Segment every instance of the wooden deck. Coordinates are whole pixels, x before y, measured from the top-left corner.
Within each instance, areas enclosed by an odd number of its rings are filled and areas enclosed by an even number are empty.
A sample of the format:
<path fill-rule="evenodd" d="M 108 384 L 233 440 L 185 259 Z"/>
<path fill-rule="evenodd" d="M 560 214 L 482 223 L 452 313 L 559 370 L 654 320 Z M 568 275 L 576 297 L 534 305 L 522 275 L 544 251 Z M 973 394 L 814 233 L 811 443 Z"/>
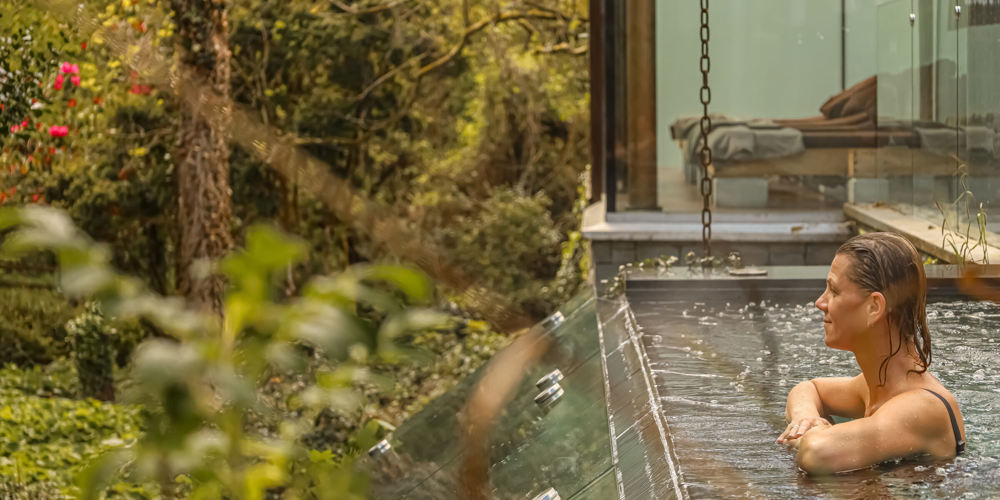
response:
<path fill-rule="evenodd" d="M 861 224 L 880 231 L 893 231 L 905 236 L 921 251 L 935 257 L 944 262 L 955 264 L 961 263 L 960 258 L 945 242 L 946 237 L 957 243 L 964 241 L 967 236 L 944 228 L 917 215 L 906 214 L 897 209 L 881 204 L 844 204 L 844 212 L 846 216 L 857 221 Z M 1000 264 L 1000 248 L 995 246 L 1000 239 L 1000 235 L 987 231 L 986 262 L 983 262 L 983 251 L 981 247 L 970 252 L 969 262 Z M 972 236 L 978 237 L 978 228 Z M 971 241 L 970 246 L 974 245 L 976 241 Z"/>

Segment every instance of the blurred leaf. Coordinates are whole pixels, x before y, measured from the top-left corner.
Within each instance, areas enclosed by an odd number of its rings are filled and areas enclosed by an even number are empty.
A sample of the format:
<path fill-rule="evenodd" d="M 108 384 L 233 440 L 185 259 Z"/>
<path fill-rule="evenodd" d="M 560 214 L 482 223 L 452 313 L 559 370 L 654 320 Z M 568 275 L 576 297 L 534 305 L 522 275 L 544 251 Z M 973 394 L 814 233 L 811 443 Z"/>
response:
<path fill-rule="evenodd" d="M 132 453 L 127 449 L 103 454 L 92 461 L 83 470 L 77 479 L 77 484 L 80 489 L 80 498 L 88 500 L 102 498 L 104 490 L 113 482 L 123 466 L 133 459 Z"/>
<path fill-rule="evenodd" d="M 387 282 L 406 294 L 412 304 L 420 304 L 429 302 L 434 289 L 429 277 L 423 272 L 411 267 L 380 264 L 371 266 L 358 271 L 362 278 Z"/>

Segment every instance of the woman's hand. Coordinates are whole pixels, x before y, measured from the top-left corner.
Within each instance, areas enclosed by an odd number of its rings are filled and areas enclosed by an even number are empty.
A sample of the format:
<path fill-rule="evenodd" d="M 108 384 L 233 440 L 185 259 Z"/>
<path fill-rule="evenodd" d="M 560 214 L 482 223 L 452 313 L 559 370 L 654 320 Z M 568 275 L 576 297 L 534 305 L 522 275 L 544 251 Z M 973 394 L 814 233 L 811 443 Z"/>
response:
<path fill-rule="evenodd" d="M 803 436 L 808 431 L 819 428 L 827 427 L 832 425 L 828 420 L 819 416 L 811 416 L 813 417 L 795 418 L 792 419 L 782 434 L 777 438 L 776 443 L 782 443 L 797 444 L 797 440 Z"/>

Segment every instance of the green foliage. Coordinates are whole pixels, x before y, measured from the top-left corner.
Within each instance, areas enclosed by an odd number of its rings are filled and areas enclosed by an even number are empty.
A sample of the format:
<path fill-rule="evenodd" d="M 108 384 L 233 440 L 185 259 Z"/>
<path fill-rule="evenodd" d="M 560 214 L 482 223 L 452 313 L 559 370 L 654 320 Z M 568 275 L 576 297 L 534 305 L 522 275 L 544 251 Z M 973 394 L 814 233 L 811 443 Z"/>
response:
<path fill-rule="evenodd" d="M 455 321 L 449 328 L 419 332 L 406 340 L 406 345 L 412 349 L 412 359 L 397 363 L 373 362 L 370 369 L 380 374 L 379 380 L 359 383 L 364 402 L 352 411 L 325 411 L 316 416 L 313 427 L 304 438 L 311 448 L 329 450 L 335 458 L 368 448 L 357 445 L 353 436 L 362 431 L 366 423 L 381 422 L 383 427 L 398 425 L 432 400 L 450 390 L 457 382 L 477 369 L 510 340 L 506 336 L 490 330 L 484 322 L 464 319 Z"/>
<path fill-rule="evenodd" d="M 15 499 L 62 498 L 76 493 L 75 477 L 87 468 L 88 463 L 104 453 L 132 444 L 140 435 L 140 411 L 137 407 L 102 403 L 92 399 L 80 401 L 58 397 L 75 394 L 75 375 L 69 363 L 56 363 L 47 368 L 22 369 L 10 364 L 0 370 L 0 442 L 3 448 L 0 454 L 0 497 Z M 108 498 L 154 498 L 155 490 L 148 486 L 144 488 L 124 482 L 111 485 L 107 493 Z"/>
<path fill-rule="evenodd" d="M 219 263 L 231 286 L 224 299 L 225 322 L 185 309 L 178 301 L 148 292 L 137 280 L 127 278 L 110 268 L 107 251 L 77 230 L 63 213 L 36 206 L 19 210 L 0 211 L 0 229 L 18 226 L 5 246 L 8 251 L 21 252 L 43 249 L 52 251 L 61 265 L 61 287 L 72 295 L 97 297 L 104 311 L 124 319 L 142 315 L 180 341 L 153 340 L 143 343 L 135 353 L 130 376 L 130 400 L 142 404 L 142 433 L 135 444 L 93 462 L 82 485 L 84 496 L 91 499 L 116 479 L 118 469 L 126 463 L 137 481 L 155 480 L 167 495 L 184 491 L 194 497 L 261 498 L 266 491 L 278 488 L 287 497 L 353 498 L 364 493 L 367 484 L 353 470 L 353 460 L 317 461 L 302 439 L 316 415 L 325 410 L 349 411 L 362 401 L 356 385 L 379 380 L 365 365 L 371 358 L 391 362 L 408 354 L 396 340 L 444 325 L 442 315 L 413 305 L 426 304 L 434 289 L 420 272 L 393 266 L 355 266 L 341 273 L 312 279 L 297 297 L 282 298 L 272 286 L 288 266 L 303 257 L 305 243 L 285 237 L 269 227 L 255 227 L 248 231 L 246 247 Z M 267 384 L 276 377 L 296 377 L 304 382 L 294 387 L 287 400 L 292 411 L 273 415 L 265 405 Z M 248 425 L 251 412 L 270 417 L 275 424 L 256 432 Z M 371 312 L 359 317 L 362 308 Z"/>
<path fill-rule="evenodd" d="M 453 242 L 444 247 L 454 249 L 453 257 L 464 269 L 473 270 L 477 285 L 512 298 L 513 302 L 533 316 L 543 315 L 554 306 L 547 300 L 538 300 L 544 296 L 542 289 L 546 284 L 545 277 L 554 276 L 559 266 L 558 254 L 551 249 L 558 249 L 560 236 L 548 216 L 547 208 L 549 201 L 542 193 L 530 198 L 521 196 L 506 188 L 492 193 L 482 204 L 482 209 L 450 231 L 446 229 Z"/>
<path fill-rule="evenodd" d="M 585 57 L 546 53 L 553 45 L 583 46 L 585 1 L 561 2 L 559 15 L 510 0 L 495 5 L 419 2 L 356 13 L 364 5 L 339 6 L 312 0 L 281 2 L 254 0 L 234 4 L 230 10 L 233 100 L 326 163 L 358 191 L 433 235 L 442 246 L 463 241 L 441 228 L 476 232 L 478 222 L 506 213 L 518 218 L 509 223 L 543 228 L 543 236 L 525 241 L 524 254 L 536 253 L 530 269 L 510 282 L 531 282 L 518 290 L 527 312 L 540 318 L 562 284 L 553 284 L 560 257 L 560 246 L 580 224 L 575 207 L 577 178 L 587 161 L 587 75 Z M 0 182 L 17 189 L 12 199 L 20 203 L 43 202 L 65 209 L 86 232 L 112 246 L 112 264 L 137 276 L 159 293 L 171 293 L 175 288 L 176 206 L 171 154 L 180 102 L 145 76 L 153 57 L 164 57 L 161 66 L 167 66 L 175 37 L 168 7 L 158 1 L 120 2 L 93 0 L 84 3 L 83 16 L 93 17 L 97 28 L 67 29 L 62 13 L 35 8 L 17 9 L 19 15 L 2 18 L 11 29 L 37 25 L 36 45 L 56 47 L 57 53 L 29 52 L 40 70 L 45 107 L 31 111 L 31 123 L 65 123 L 71 127 L 68 138 L 51 139 L 42 128 L 28 138 L 3 137 L 4 144 L 46 154 L 10 154 L 1 163 L 27 169 Z M 291 291 L 314 273 L 328 273 L 354 263 L 405 257 L 374 245 L 366 231 L 338 218 L 308 191 L 308 179 L 286 178 L 267 168 L 252 153 L 235 146 L 230 160 L 235 240 L 241 241 L 247 227 L 262 221 L 277 221 L 284 230 L 305 237 L 311 251 L 285 278 Z M 53 90 L 59 59 L 79 63 L 82 85 Z M 498 23 L 459 39 L 468 24 L 494 16 L 499 12 L 521 12 L 531 21 Z M 505 242 L 483 242 L 484 233 L 457 252 L 470 254 Z M 490 254 L 483 257 L 493 274 L 502 273 L 509 259 Z M 462 271 L 473 276 L 484 270 L 478 259 L 462 259 Z M 522 204 L 524 209 L 505 210 L 497 204 Z M 498 201 L 501 192 L 520 199 Z M 136 44 L 121 53 L 122 44 Z"/>
<path fill-rule="evenodd" d="M 11 127 L 19 128 L 25 118 L 34 114 L 32 107 L 40 102 L 44 104 L 46 99 L 39 76 L 49 69 L 50 61 L 58 60 L 60 54 L 69 41 L 68 37 L 45 15 L 34 10 L 17 6 L 14 2 L 2 2 L 0 6 L 0 26 L 3 30 L 5 40 L 0 46 L 0 101 L 3 105 L 0 115 L 0 134 L 12 133 Z"/>
<path fill-rule="evenodd" d="M 54 291 L 44 289 L 0 288 L 0 305 L 3 311 L 3 322 L 0 322 L 0 363 L 33 364 L 45 364 L 69 354 L 65 341 L 66 335 L 65 325 L 77 312 L 78 308 Z"/>
<path fill-rule="evenodd" d="M 111 402 L 114 398 L 113 373 L 113 344 L 110 338 L 114 331 L 107 332 L 108 326 L 96 304 L 90 304 L 82 314 L 69 322 L 66 327 L 72 347 L 73 357 L 79 379 L 80 396 L 94 398 Z"/>
<path fill-rule="evenodd" d="M 375 245 L 367 229 L 339 217 L 309 190 L 311 180 L 279 175 L 248 150 L 232 148 L 233 235 L 249 249 L 220 266 L 233 279 L 224 327 L 163 297 L 176 289 L 177 206 L 172 158 L 179 104 L 174 93 L 148 75 L 170 66 L 175 39 L 168 5 L 158 0 L 131 2 L 85 0 L 79 12 L 94 24 L 81 24 L 68 13 L 38 8 L 60 2 L 4 2 L 0 25 L 8 31 L 31 28 L 35 39 L 25 59 L 38 68 L 36 79 L 17 92 L 20 107 L 37 97 L 44 106 L 30 111 L 32 132 L 0 136 L 5 153 L 0 162 L 6 202 L 49 204 L 66 210 L 78 226 L 107 246 L 93 246 L 60 220 L 27 211 L 31 223 L 14 244 L 55 248 L 63 270 L 61 287 L 74 296 L 96 295 L 109 319 L 100 330 L 119 353 L 119 365 L 145 332 L 134 323 L 136 317 L 182 342 L 152 341 L 137 354 L 154 363 L 137 367 L 129 381 L 153 411 L 145 424 L 152 430 L 138 446 L 95 466 L 91 479 L 99 482 L 126 456 L 139 477 L 213 497 L 266 489 L 265 483 L 281 482 L 288 491 L 347 491 L 352 463 L 340 459 L 365 439 L 350 437 L 372 420 L 398 421 L 483 361 L 505 340 L 488 326 L 474 321 L 441 329 L 418 329 L 435 315 L 407 312 L 406 304 L 446 304 L 454 291 L 431 290 L 422 276 L 400 268 L 355 265 L 386 260 L 405 261 L 407 256 Z M 578 176 L 587 161 L 587 58 L 547 53 L 547 47 L 583 45 L 585 1 L 559 2 L 560 16 L 507 0 L 494 4 L 424 2 L 396 3 L 251 0 L 230 4 L 233 101 L 326 164 L 358 192 L 430 237 L 477 285 L 509 296 L 523 311 L 539 319 L 575 290 L 587 272 L 585 245 L 578 232 L 581 209 Z M 28 317 L 47 321 L 45 305 L 18 291 L 9 302 L 29 305 L 0 334 L 0 355 L 10 346 L 22 362 L 44 362 L 69 354 L 63 324 L 80 311 L 52 315 L 53 331 Z M 260 247 L 285 249 L 279 257 L 250 246 L 268 235 L 250 228 L 269 220 L 304 240 L 288 246 L 278 237 Z M 466 27 L 501 12 L 534 11 L 523 22 L 497 22 L 465 36 Z M 82 85 L 52 88 L 62 60 L 79 64 Z M 306 453 L 295 437 L 306 435 L 330 413 L 336 429 L 319 424 L 316 444 L 330 448 Z M 67 124 L 68 138 L 49 137 L 46 126 Z M 129 279 L 110 270 L 109 263 L 138 277 Z M 419 364 L 407 360 L 421 349 L 428 353 Z M 303 473 L 307 484 L 289 482 Z"/>
<path fill-rule="evenodd" d="M 989 264 L 988 256 L 987 227 L 987 214 L 981 202 L 976 208 L 975 197 L 968 184 L 969 171 L 966 163 L 957 163 L 959 186 L 962 191 L 953 201 L 944 206 L 935 201 L 936 206 L 942 216 L 941 230 L 942 234 L 942 248 L 950 248 L 959 263 L 974 261 L 974 253 L 978 248 L 982 253 L 981 263 Z M 972 229 L 975 222 L 975 230 Z"/>

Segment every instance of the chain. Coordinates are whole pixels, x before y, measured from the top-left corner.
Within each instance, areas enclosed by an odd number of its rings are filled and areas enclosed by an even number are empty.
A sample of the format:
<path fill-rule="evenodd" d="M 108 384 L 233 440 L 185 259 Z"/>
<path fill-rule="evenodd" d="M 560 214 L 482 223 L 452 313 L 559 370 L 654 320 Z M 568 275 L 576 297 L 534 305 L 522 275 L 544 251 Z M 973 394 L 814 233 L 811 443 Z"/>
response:
<path fill-rule="evenodd" d="M 711 257 L 711 250 L 710 246 L 712 214 L 710 207 L 710 201 L 712 194 L 712 183 L 709 173 L 709 166 L 712 162 L 712 153 L 708 141 L 708 135 L 711 130 L 711 119 L 708 111 L 711 100 L 711 90 L 708 83 L 708 79 L 711 63 L 709 55 L 709 41 L 710 37 L 709 20 L 709 0 L 701 0 L 701 23 L 700 27 L 701 49 L 700 68 L 702 76 L 702 85 L 700 89 L 700 101 L 703 106 L 703 113 L 700 122 L 701 147 L 699 153 L 702 168 L 701 191 L 703 199 L 702 222 L 702 235 L 705 258 Z"/>

